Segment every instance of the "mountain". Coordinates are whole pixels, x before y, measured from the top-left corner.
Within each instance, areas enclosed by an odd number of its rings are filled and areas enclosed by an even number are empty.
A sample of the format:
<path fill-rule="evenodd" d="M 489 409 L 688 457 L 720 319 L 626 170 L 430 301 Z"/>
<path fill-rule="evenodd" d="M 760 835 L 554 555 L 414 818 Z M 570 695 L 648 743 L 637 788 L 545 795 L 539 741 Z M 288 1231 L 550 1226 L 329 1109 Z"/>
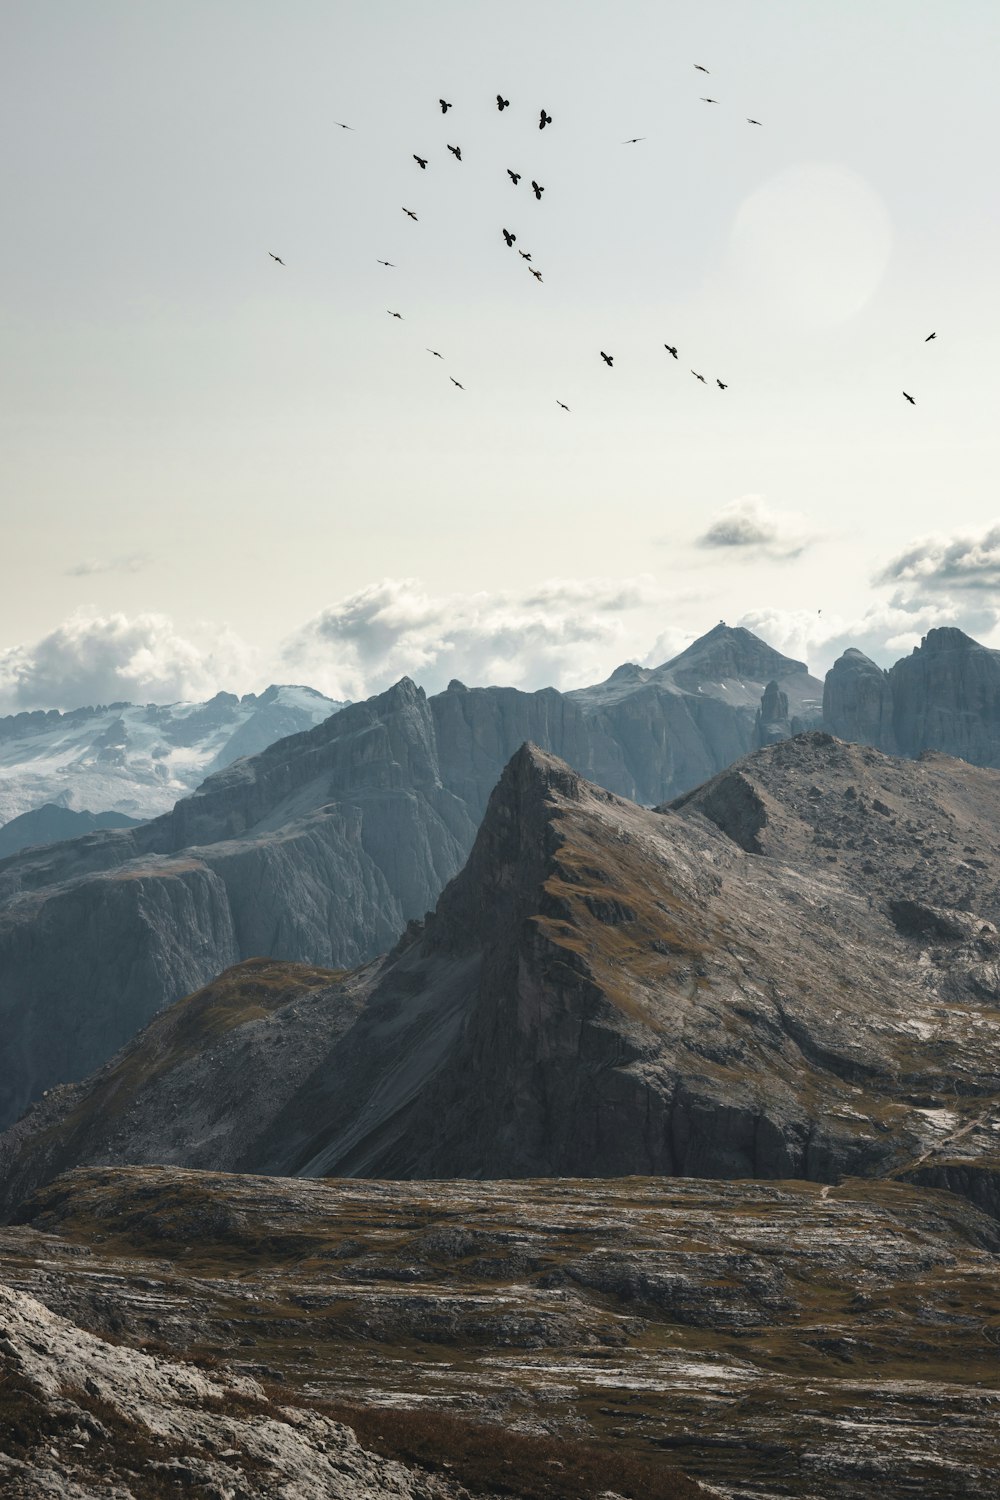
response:
<path fill-rule="evenodd" d="M 67 840 L 101 829 L 111 829 L 135 826 L 138 820 L 117 812 L 92 813 L 88 810 L 76 811 L 54 803 L 48 803 L 16 817 L 0 828 L 0 860 L 27 848 Z"/>
<path fill-rule="evenodd" d="M 343 706 L 307 687 L 272 686 L 259 695 L 220 693 L 207 702 L 144 706 L 121 703 L 62 712 L 57 710 L 24 712 L 0 718 L 0 825 L 49 802 L 74 811 L 117 812 L 139 820 L 162 814 L 209 775 L 239 757 L 255 754 L 277 739 L 314 726 Z"/>
<path fill-rule="evenodd" d="M 954 627 L 930 630 L 913 652 L 885 672 L 856 649 L 845 651 L 826 676 L 823 711 L 824 724 L 834 734 L 878 746 L 888 752 L 917 757 L 926 750 L 940 750 L 979 765 L 1000 767 L 1000 652 L 985 647 Z"/>
<path fill-rule="evenodd" d="M 7 1207 L 63 1169 L 81 1164 L 149 1162 L 284 1175 L 440 1178 L 660 1175 L 813 1179 L 897 1175 L 956 1188 L 1000 1217 L 1000 1048 L 1000 888 L 989 873 L 1000 826 L 1000 776 L 939 755 L 908 763 L 813 732 L 762 750 L 670 807 L 649 811 L 592 785 L 537 747 L 523 746 L 503 772 L 467 861 L 424 924 L 413 924 L 387 956 L 344 975 L 253 961 L 164 1013 L 89 1081 L 51 1093 L 0 1140 L 0 1174 Z"/>
<path fill-rule="evenodd" d="M 219 771 L 162 817 L 134 829 L 97 833 L 0 862 L 0 1026 L 12 1063 L 0 1077 L 0 1128 L 49 1086 L 87 1076 L 159 1010 L 241 959 L 260 954 L 333 967 L 354 966 L 389 947 L 409 919 L 423 915 L 467 857 L 492 789 L 508 759 L 525 740 L 539 743 L 603 786 L 642 802 L 656 803 L 696 784 L 754 746 L 756 730 L 751 671 L 780 671 L 808 697 L 809 674 L 745 632 L 718 628 L 705 638 L 701 668 L 694 646 L 650 680 L 587 696 L 499 688 L 469 689 L 457 682 L 431 699 L 408 681 Z M 741 670 L 746 680 L 717 675 Z"/>

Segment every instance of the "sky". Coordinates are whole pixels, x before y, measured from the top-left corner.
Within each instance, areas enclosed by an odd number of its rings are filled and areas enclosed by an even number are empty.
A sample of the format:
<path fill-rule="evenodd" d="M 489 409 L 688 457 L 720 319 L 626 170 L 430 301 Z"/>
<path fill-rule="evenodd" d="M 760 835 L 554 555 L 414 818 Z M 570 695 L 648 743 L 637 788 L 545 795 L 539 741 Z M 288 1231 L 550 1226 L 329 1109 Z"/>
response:
<path fill-rule="evenodd" d="M 941 623 L 1000 647 L 998 187 L 1000 10 L 992 0 L 504 0 L 282 0 L 5 0 L 0 17 L 0 525 L 0 713 L 102 700 L 166 701 L 299 680 L 339 698 L 360 698 L 407 673 L 433 691 L 450 680 L 572 687 L 599 680 L 625 659 L 657 665 L 718 621 L 745 625 L 821 673 L 851 643 L 888 665 Z"/>

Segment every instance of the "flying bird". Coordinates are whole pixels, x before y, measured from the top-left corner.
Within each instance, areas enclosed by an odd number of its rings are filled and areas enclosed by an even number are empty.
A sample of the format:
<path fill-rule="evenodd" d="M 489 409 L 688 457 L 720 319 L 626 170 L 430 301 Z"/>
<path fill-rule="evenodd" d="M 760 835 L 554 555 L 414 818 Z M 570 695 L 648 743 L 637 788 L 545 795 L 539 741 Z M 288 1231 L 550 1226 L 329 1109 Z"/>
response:
<path fill-rule="evenodd" d="M 902 393 L 906 399 L 910 404 L 915 404 L 915 398 L 904 391 Z"/>
<path fill-rule="evenodd" d="M 456 157 L 457 161 L 461 161 L 461 148 L 449 144 L 446 148 Z"/>
<path fill-rule="evenodd" d="M 452 107 L 451 103 L 447 102 L 442 98 L 440 98 L 439 102 L 441 109 L 443 115 Z"/>
<path fill-rule="evenodd" d="M 640 137 L 636 138 L 629 138 L 621 143 L 625 144 L 631 144 L 640 142 L 645 140 L 647 137 Z"/>
<path fill-rule="evenodd" d="M 409 216 L 412 220 L 417 221 L 417 215 L 412 211 L 405 207 L 403 207 L 402 210 L 405 214 Z"/>
<path fill-rule="evenodd" d="M 722 382 L 721 379 L 716 378 L 716 384 L 722 391 L 728 388 L 727 384 Z"/>
<path fill-rule="evenodd" d="M 519 249 L 518 254 L 527 261 L 531 261 L 532 257 L 531 253 Z"/>
<path fill-rule="evenodd" d="M 425 346 L 428 352 L 432 353 L 435 357 L 444 358 L 439 352 L 429 348 L 430 347 Z"/>
<path fill-rule="evenodd" d="M 691 372 L 697 379 L 703 383 L 707 383 L 706 379 L 703 375 L 691 370 Z"/>
<path fill-rule="evenodd" d="M 464 390 L 464 386 L 454 377 L 449 377 L 453 384 L 459 388 L 459 389 Z"/>
<path fill-rule="evenodd" d="M 539 129 L 543 130 L 547 124 L 552 124 L 552 116 L 546 113 L 545 109 L 543 107 L 540 111 Z"/>
<path fill-rule="evenodd" d="M 283 266 L 285 265 L 285 262 L 277 255 L 272 252 L 268 252 L 269 256 L 279 264 Z"/>
<path fill-rule="evenodd" d="M 496 98 L 499 112 L 503 112 L 504 108 L 509 107 L 510 100 L 504 99 L 501 94 L 497 94 Z"/>
<path fill-rule="evenodd" d="M 377 263 L 385 267 L 394 267 L 394 263 L 389 262 L 386 260 L 377 259 Z"/>
<path fill-rule="evenodd" d="M 613 367 L 613 356 L 608 355 L 605 351 L 600 351 L 601 357 L 609 367 Z"/>
<path fill-rule="evenodd" d="M 540 271 L 529 266 L 530 274 L 537 279 L 540 283 L 543 279 L 542 274 Z"/>
<path fill-rule="evenodd" d="M 749 124 L 756 126 L 760 126 L 763 124 L 760 121 L 750 117 L 746 117 Z"/>
<path fill-rule="evenodd" d="M 333 121 L 333 123 L 343 129 L 348 130 L 354 130 L 354 128 L 349 125 L 342 122 L 337 121 Z"/>
<path fill-rule="evenodd" d="M 402 315 L 397 311 L 387 310 L 387 313 L 397 319 L 402 320 Z"/>
<path fill-rule="evenodd" d="M 508 247 L 508 248 L 512 246 L 516 240 L 516 234 L 510 232 L 503 227 L 502 233 Z"/>
<path fill-rule="evenodd" d="M 563 409 L 569 413 L 570 409 L 567 405 L 557 398 L 557 404 Z"/>
<path fill-rule="evenodd" d="M 693 65 L 695 69 L 701 71 L 706 74 L 709 74 L 710 70 L 709 70 L 702 65 L 697 64 Z"/>
<path fill-rule="evenodd" d="M 701 96 L 702 102 L 706 102 L 714 104 L 718 102 L 716 99 L 707 97 L 705 96 Z"/>
<path fill-rule="evenodd" d="M 677 348 L 668 344 L 665 344 L 664 347 L 667 351 L 671 353 L 675 360 L 678 358 Z"/>
<path fill-rule="evenodd" d="M 427 165 L 427 159 L 421 157 L 414 152 L 413 158 L 418 164 L 422 170 L 425 170 Z"/>
<path fill-rule="evenodd" d="M 507 174 L 510 178 L 513 184 L 517 185 L 520 180 L 522 174 L 514 172 L 510 169 L 507 169 Z"/>
<path fill-rule="evenodd" d="M 542 194 L 545 190 L 543 186 L 539 185 L 536 181 L 532 180 L 531 184 L 536 200 L 540 201 Z"/>
<path fill-rule="evenodd" d="M 931 334 L 926 337 L 924 341 L 927 342 L 936 338 L 936 332 L 932 332 Z"/>

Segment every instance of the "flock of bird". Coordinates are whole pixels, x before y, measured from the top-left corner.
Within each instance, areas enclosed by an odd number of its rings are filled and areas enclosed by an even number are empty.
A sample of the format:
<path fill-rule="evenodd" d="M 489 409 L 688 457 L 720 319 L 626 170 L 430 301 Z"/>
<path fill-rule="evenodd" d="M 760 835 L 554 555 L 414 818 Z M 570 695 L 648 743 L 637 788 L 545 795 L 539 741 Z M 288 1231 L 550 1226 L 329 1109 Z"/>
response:
<path fill-rule="evenodd" d="M 531 264 L 532 254 L 519 247 L 518 254 L 527 264 L 531 275 L 540 283 L 544 280 L 541 271 Z M 541 132 L 553 124 L 553 118 L 543 106 L 539 111 L 538 128 Z M 517 234 L 502 226 L 501 233 L 508 249 L 513 248 L 517 239 Z M 499 93 L 495 96 L 497 110 L 501 114 L 510 107 L 510 100 Z M 530 186 L 536 200 L 540 202 L 545 189 L 537 180 L 531 179 Z M 411 155 L 421 171 L 426 171 L 430 159 L 415 152 Z M 507 167 L 507 176 L 515 188 L 521 182 L 523 174 Z M 447 149 L 458 162 L 462 161 L 461 146 L 446 143 Z M 442 115 L 447 115 L 454 105 L 442 97 L 437 100 Z M 614 356 L 600 349 L 600 358 L 608 368 L 613 368 Z M 417 212 L 403 205 L 402 211 L 412 222 L 419 222 Z M 665 343 L 664 348 L 676 361 L 679 357 L 677 346 Z M 708 378 L 692 368 L 690 372 L 700 383 L 708 385 Z M 648 139 L 644 136 L 627 138 L 622 144 L 637 144 Z M 716 376 L 715 384 L 722 392 L 728 389 L 728 383 Z M 285 266 L 285 260 L 270 250 L 268 255 L 281 266 Z M 762 127 L 762 121 L 752 117 L 745 117 L 748 124 L 755 127 Z M 395 263 L 384 259 L 377 259 L 377 263 L 386 268 L 395 268 Z M 701 101 L 711 105 L 719 104 L 718 99 L 700 95 Z M 448 376 L 453 385 L 464 392 L 465 386 L 453 376 Z M 344 122 L 333 121 L 340 129 L 353 131 L 354 127 Z M 388 315 L 401 321 L 404 314 L 387 308 Z M 707 75 L 711 72 L 706 66 L 695 63 L 693 68 Z M 570 412 L 571 408 L 558 397 L 556 403 L 563 411 Z M 916 405 L 915 397 L 904 390 L 903 395 L 908 403 Z M 444 359 L 439 351 L 428 348 L 427 352 L 437 358 Z M 932 331 L 923 341 L 929 342 L 938 336 Z"/>

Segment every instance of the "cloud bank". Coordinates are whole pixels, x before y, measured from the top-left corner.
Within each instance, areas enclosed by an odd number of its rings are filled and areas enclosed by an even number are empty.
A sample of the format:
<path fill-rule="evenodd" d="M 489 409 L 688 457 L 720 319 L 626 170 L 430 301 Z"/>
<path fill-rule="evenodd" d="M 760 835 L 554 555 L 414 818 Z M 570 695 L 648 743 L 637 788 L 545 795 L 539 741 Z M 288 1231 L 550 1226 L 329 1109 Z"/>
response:
<path fill-rule="evenodd" d="M 806 532 L 802 518 L 792 513 L 775 512 L 766 507 L 759 495 L 747 495 L 731 502 L 720 511 L 696 540 L 696 546 L 707 549 L 726 550 L 735 558 L 747 561 L 789 561 L 800 556 L 815 538 Z"/>
<path fill-rule="evenodd" d="M 146 613 L 130 619 L 122 614 L 102 615 L 81 611 L 35 643 L 0 650 L 0 712 L 11 713 L 34 708 L 68 708 L 120 701 L 163 703 L 210 697 L 221 688 L 240 684 L 256 668 L 251 649 L 225 629 L 214 631 L 209 645 L 180 634 L 167 616 Z"/>
<path fill-rule="evenodd" d="M 920 589 L 970 591 L 1000 590 L 1000 524 L 994 524 L 980 536 L 959 535 L 952 538 L 934 536 L 916 539 L 901 553 L 889 561 L 876 578 L 876 583 L 899 584 Z"/>

